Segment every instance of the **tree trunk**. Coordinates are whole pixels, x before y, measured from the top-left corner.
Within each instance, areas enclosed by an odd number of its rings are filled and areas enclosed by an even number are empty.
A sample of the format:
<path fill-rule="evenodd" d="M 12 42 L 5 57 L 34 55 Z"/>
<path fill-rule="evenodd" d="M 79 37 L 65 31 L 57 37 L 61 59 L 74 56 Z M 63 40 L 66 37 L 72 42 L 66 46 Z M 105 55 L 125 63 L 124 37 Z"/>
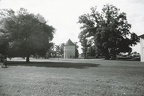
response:
<path fill-rule="evenodd" d="M 108 50 L 105 50 L 105 60 L 109 60 L 110 59 L 110 55 Z"/>
<path fill-rule="evenodd" d="M 86 59 L 87 58 L 86 53 L 85 51 L 84 55 L 84 59 Z"/>
<path fill-rule="evenodd" d="M 116 60 L 117 59 L 116 54 L 114 54 L 111 56 L 111 60 Z"/>
<path fill-rule="evenodd" d="M 105 56 L 105 60 L 110 60 L 110 58 L 109 54 L 106 54 Z"/>
<path fill-rule="evenodd" d="M 26 60 L 27 63 L 30 62 L 29 57 L 31 56 L 27 55 Z"/>

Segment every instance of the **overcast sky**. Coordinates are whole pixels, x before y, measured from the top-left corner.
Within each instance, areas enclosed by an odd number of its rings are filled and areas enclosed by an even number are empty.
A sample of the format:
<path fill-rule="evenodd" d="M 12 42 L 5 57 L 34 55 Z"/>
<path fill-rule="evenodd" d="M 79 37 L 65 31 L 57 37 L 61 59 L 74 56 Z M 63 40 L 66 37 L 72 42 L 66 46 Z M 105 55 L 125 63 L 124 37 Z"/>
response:
<path fill-rule="evenodd" d="M 90 8 L 96 6 L 99 8 L 97 9 L 102 9 L 102 6 L 106 4 L 112 4 L 118 8 L 119 8 L 121 12 L 125 12 L 127 14 L 127 18 L 129 23 L 132 24 L 131 32 L 135 32 L 138 35 L 144 34 L 143 28 L 144 24 L 144 0 L 1 0 L 0 3 L 0 9 L 5 8 L 10 8 L 16 11 L 17 11 L 21 8 L 24 8 L 28 10 L 28 12 L 29 12 L 37 14 L 39 13 L 40 14 L 47 20 L 49 25 L 51 25 L 56 29 L 56 33 L 55 33 L 53 42 L 56 44 L 64 43 L 69 39 L 70 39 L 74 42 L 79 42 L 78 35 L 80 32 L 80 24 L 76 23 L 78 22 L 78 17 L 83 14 L 88 13 L 90 12 Z M 140 52 L 140 49 L 139 44 L 133 48 L 133 52 L 134 51 Z"/>

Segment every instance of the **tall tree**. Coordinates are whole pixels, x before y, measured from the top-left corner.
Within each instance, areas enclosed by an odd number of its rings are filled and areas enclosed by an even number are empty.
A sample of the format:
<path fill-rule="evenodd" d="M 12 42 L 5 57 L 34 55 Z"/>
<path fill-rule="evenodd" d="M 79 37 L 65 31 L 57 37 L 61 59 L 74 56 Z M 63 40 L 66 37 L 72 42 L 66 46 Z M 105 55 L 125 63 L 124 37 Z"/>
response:
<path fill-rule="evenodd" d="M 132 50 L 131 47 L 131 46 L 136 45 L 139 40 L 138 36 L 135 33 L 131 32 L 130 33 L 131 26 L 128 22 L 126 17 L 126 13 L 122 12 L 119 11 L 121 10 L 112 5 L 107 5 L 109 4 L 105 5 L 104 6 L 101 13 L 97 11 L 97 7 L 92 7 L 91 9 L 91 13 L 89 14 L 85 14 L 80 16 L 79 19 L 79 23 L 80 23 L 84 25 L 80 28 L 84 30 L 86 35 L 88 39 L 90 37 L 94 38 L 96 49 L 98 51 L 102 52 L 103 55 L 105 55 L 105 59 L 110 59 L 110 57 L 116 58 L 116 54 L 120 53 L 121 52 L 129 52 Z"/>
<path fill-rule="evenodd" d="M 42 22 L 39 18 L 40 15 L 35 15 L 31 13 L 27 12 L 27 10 L 22 8 L 16 13 L 12 10 L 1 10 L 0 15 L 0 16 L 4 18 L 1 19 L 1 26 L 2 24 L 1 30 L 3 30 L 2 32 L 8 37 L 9 43 L 9 53 L 13 52 L 12 51 L 16 53 L 15 55 L 18 56 L 27 57 L 26 60 L 26 62 L 29 62 L 29 58 L 31 54 L 32 55 L 36 53 L 41 55 L 45 55 L 46 53 L 50 47 L 50 42 L 53 38 L 54 31 L 55 29 L 51 26 L 47 25 L 46 22 Z"/>
<path fill-rule="evenodd" d="M 87 31 L 84 30 L 80 32 L 79 36 L 79 40 L 81 44 L 83 53 L 85 60 L 87 57 L 87 51 L 88 47 L 87 42 L 88 40 L 87 39 L 88 35 L 87 37 L 85 32 Z"/>

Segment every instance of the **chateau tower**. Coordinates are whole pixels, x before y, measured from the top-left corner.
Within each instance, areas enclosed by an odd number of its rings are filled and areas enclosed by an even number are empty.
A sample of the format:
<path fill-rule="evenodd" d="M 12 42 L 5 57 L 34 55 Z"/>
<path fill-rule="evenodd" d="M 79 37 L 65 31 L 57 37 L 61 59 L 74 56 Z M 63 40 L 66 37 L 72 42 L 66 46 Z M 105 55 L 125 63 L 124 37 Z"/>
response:
<path fill-rule="evenodd" d="M 64 47 L 64 58 L 75 58 L 75 44 L 69 39 L 66 43 Z"/>

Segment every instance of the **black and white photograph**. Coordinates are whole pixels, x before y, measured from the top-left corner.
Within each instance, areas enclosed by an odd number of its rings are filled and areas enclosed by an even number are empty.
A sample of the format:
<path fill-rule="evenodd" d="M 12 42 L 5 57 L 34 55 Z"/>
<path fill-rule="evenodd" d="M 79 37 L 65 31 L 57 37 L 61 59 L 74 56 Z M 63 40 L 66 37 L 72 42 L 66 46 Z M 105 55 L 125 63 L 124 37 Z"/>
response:
<path fill-rule="evenodd" d="M 144 0 L 0 0 L 0 96 L 144 96 L 144 24 Z"/>

